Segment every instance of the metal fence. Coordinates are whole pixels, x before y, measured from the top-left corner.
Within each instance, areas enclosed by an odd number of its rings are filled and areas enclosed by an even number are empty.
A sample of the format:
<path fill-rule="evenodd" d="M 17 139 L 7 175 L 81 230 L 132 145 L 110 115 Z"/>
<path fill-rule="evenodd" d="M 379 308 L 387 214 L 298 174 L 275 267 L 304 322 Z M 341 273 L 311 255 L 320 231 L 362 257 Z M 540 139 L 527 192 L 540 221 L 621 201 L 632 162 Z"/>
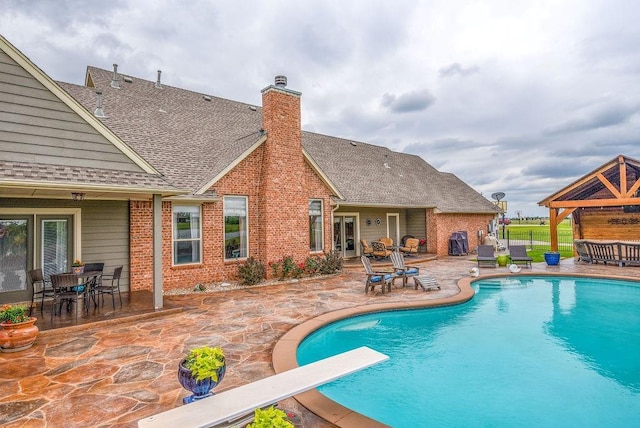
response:
<path fill-rule="evenodd" d="M 525 245 L 528 249 L 549 250 L 551 249 L 550 238 L 550 231 L 535 231 L 500 230 L 498 234 L 498 238 L 501 244 L 507 247 L 511 245 Z M 558 232 L 558 247 L 559 251 L 571 251 L 573 248 L 573 237 L 571 231 L 566 232 Z"/>

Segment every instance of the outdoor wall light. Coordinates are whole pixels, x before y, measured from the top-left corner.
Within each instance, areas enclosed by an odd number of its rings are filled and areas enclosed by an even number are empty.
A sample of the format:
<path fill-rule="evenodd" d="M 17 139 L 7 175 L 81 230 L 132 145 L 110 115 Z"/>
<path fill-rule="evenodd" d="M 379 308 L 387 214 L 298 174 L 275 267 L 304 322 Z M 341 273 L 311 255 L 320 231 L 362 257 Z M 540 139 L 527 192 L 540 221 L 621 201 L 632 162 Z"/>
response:
<path fill-rule="evenodd" d="M 72 196 L 72 200 L 78 202 L 83 201 L 84 197 L 85 197 L 85 193 L 76 192 L 72 192 L 71 194 Z"/>

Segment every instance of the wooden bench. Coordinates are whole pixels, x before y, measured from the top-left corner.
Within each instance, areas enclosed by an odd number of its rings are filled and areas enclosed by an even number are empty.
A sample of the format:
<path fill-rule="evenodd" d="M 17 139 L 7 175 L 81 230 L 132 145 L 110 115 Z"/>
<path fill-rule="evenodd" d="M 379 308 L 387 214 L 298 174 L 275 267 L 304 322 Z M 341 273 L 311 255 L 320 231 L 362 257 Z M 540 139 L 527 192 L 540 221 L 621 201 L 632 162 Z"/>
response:
<path fill-rule="evenodd" d="M 604 264 L 611 263 L 615 263 L 621 266 L 632 264 L 640 264 L 640 242 L 618 241 L 595 241 L 591 240 L 575 239 L 574 244 L 580 260 L 590 263 L 594 263 L 603 262 Z"/>
<path fill-rule="evenodd" d="M 225 391 L 204 399 L 139 420 L 138 427 L 161 427 L 172 428 L 211 427 L 221 424 L 231 423 L 259 408 L 272 404 L 278 401 L 314 388 L 339 378 L 387 360 L 388 356 L 367 347 L 361 347 L 356 349 L 340 354 Z"/>
<path fill-rule="evenodd" d="M 634 264 L 640 264 L 640 243 L 620 242 L 619 245 L 619 249 L 620 259 L 621 265 Z"/>

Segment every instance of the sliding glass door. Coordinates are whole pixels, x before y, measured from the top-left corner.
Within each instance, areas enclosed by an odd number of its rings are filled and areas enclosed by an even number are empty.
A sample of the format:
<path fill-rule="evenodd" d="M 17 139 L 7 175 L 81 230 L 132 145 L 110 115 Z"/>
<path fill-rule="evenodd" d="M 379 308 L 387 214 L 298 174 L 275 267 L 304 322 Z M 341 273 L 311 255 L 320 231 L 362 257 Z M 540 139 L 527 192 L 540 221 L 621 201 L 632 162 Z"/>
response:
<path fill-rule="evenodd" d="M 34 268 L 42 268 L 45 278 L 51 274 L 69 271 L 72 262 L 73 252 L 73 215 L 55 215 L 45 214 L 41 215 L 1 214 L 0 219 L 0 303 L 6 303 L 31 300 L 31 289 L 28 283 L 27 272 Z"/>
<path fill-rule="evenodd" d="M 30 252 L 30 234 L 28 233 L 32 223 L 30 217 L 10 216 L 4 216 L 0 218 L 0 303 L 25 300 L 30 300 L 30 293 L 27 286 L 26 273 L 30 266 L 32 252 Z"/>

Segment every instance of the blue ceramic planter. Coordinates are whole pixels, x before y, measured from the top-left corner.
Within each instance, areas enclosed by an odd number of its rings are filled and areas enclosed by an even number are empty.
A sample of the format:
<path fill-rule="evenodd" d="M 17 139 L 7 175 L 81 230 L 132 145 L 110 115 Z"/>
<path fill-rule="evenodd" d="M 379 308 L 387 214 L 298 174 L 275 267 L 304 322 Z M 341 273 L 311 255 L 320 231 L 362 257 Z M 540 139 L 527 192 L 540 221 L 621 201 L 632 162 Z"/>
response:
<path fill-rule="evenodd" d="M 182 387 L 193 393 L 194 394 L 183 398 L 183 403 L 186 404 L 214 395 L 212 389 L 221 382 L 225 374 L 226 368 L 226 364 L 221 367 L 217 372 L 218 376 L 218 381 L 216 382 L 209 378 L 198 381 L 193 377 L 190 370 L 186 369 L 183 365 L 186 360 L 182 360 L 179 365 L 178 370 L 178 379 Z"/>
<path fill-rule="evenodd" d="M 545 260 L 547 264 L 547 265 L 551 266 L 558 265 L 560 260 L 560 253 L 558 252 L 545 252 L 544 255 Z"/>

